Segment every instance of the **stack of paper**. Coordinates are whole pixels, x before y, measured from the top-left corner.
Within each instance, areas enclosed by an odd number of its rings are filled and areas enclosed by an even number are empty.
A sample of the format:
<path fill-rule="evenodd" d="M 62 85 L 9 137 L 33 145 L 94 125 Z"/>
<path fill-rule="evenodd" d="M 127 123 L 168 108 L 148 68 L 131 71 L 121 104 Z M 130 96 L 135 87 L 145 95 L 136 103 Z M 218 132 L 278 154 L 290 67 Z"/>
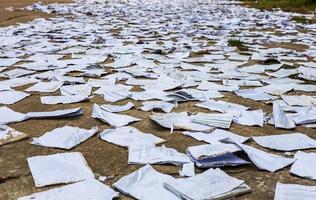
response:
<path fill-rule="evenodd" d="M 188 147 L 187 152 L 192 161 L 200 168 L 222 167 L 225 166 L 235 166 L 242 165 L 250 163 L 234 155 L 235 152 L 241 151 L 241 149 L 236 145 L 232 144 L 228 144 L 217 142 L 211 144 Z"/>
<path fill-rule="evenodd" d="M 216 199 L 222 199 L 231 198 L 251 191 L 251 189 L 246 185 L 244 181 L 235 178 L 228 175 L 223 171 L 219 169 L 209 169 L 203 173 L 192 177 L 179 179 L 170 179 L 164 182 L 164 186 L 177 195 L 183 199 L 191 200 L 202 199 L 209 199 L 207 200 Z"/>

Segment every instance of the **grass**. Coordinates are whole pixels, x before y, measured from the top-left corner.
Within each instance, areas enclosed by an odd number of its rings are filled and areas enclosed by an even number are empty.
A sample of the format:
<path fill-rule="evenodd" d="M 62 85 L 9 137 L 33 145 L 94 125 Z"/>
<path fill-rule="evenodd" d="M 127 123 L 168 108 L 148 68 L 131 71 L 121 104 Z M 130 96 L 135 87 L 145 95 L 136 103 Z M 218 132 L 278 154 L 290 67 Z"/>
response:
<path fill-rule="evenodd" d="M 314 11 L 316 8 L 316 1 L 314 0 L 244 0 L 248 5 L 261 9 L 270 9 L 279 8 L 285 11 L 300 12 L 305 13 L 310 11 Z"/>
<path fill-rule="evenodd" d="M 247 51 L 248 49 L 248 48 L 242 41 L 235 39 L 230 39 L 227 41 L 229 46 L 236 47 L 240 50 L 243 51 Z"/>
<path fill-rule="evenodd" d="M 309 19 L 305 17 L 301 16 L 296 16 L 292 17 L 292 19 L 293 20 L 299 23 L 306 24 L 311 24 L 316 23 L 316 19 L 312 18 L 314 19 Z"/>

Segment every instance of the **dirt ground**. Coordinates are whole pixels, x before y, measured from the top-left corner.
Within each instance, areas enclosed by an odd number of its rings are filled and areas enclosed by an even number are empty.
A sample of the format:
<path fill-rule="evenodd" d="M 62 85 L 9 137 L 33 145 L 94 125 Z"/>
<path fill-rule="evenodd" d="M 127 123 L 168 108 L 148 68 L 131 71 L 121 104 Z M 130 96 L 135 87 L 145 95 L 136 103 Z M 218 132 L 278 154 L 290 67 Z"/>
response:
<path fill-rule="evenodd" d="M 67 151 L 58 149 L 41 147 L 30 144 L 31 138 L 6 145 L 0 147 L 0 200 L 12 200 L 25 195 L 48 189 L 50 187 L 36 188 L 35 186 L 27 164 L 26 158 L 33 156 L 53 154 Z M 32 137 L 37 137 L 48 131 L 65 125 L 76 126 L 83 128 L 90 128 L 97 125 L 101 131 L 111 127 L 95 119 L 91 118 L 92 107 L 93 103 L 104 104 L 104 100 L 100 97 L 93 97 L 90 102 L 62 105 L 41 105 L 39 94 L 34 94 L 29 97 L 8 107 L 19 112 L 42 111 L 80 107 L 84 109 L 84 115 L 76 118 L 53 120 L 29 120 L 11 125 L 11 126 L 19 131 L 27 133 Z M 105 182 L 110 185 L 124 176 L 134 171 L 140 167 L 139 165 L 127 165 L 128 150 L 103 141 L 96 135 L 70 151 L 83 153 L 90 167 L 96 174 L 109 176 L 114 174 L 115 178 Z M 315 185 L 314 181 L 312 181 L 294 176 L 289 173 L 289 167 L 283 169 L 274 173 L 259 170 L 253 165 L 239 167 L 228 167 L 223 169 L 229 174 L 237 178 L 245 180 L 248 185 L 252 188 L 252 192 L 238 197 L 237 199 L 259 200 L 264 199 L 273 199 L 274 195 L 275 186 L 277 182 L 310 185 Z M 131 125 L 144 132 L 151 133 L 167 140 L 165 145 L 176 149 L 181 152 L 185 152 L 186 148 L 193 145 L 202 144 L 194 139 L 184 136 L 178 130 L 171 134 L 168 130 L 163 128 L 151 121 L 148 116 L 150 113 L 141 111 L 137 109 L 133 109 L 122 113 L 143 119 Z M 50 17 L 47 15 L 36 12 L 16 11 L 12 12 L 4 11 L 3 9 L 10 6 L 17 7 L 23 7 L 33 2 L 32 0 L 19 0 L 9 1 L 0 0 L 0 26 L 5 26 L 34 19 L 40 17 Z M 291 131 L 278 130 L 268 124 L 263 127 L 250 127 L 233 124 L 230 130 L 231 131 L 244 136 L 254 136 L 295 132 L 302 132 L 316 139 L 316 130 L 299 127 Z M 269 114 L 272 110 L 272 106 L 264 103 L 260 103 L 250 100 L 241 98 L 231 93 L 222 93 L 226 96 L 223 100 L 248 106 L 252 109 L 262 109 Z M 182 103 L 173 111 L 210 112 L 207 110 L 192 106 L 197 102 Z M 154 168 L 163 173 L 178 176 L 179 167 L 170 165 L 154 165 Z M 45 0 L 42 2 L 67 2 L 67 0 Z M 134 103 L 138 109 L 141 102 L 128 100 Z M 121 194 L 119 199 L 133 199 Z M 249 142 L 253 146 L 263 149 L 253 142 Z M 18 88 L 22 90 L 30 86 L 30 85 Z M 123 105 L 127 100 L 118 102 Z M 196 172 L 202 172 L 200 169 Z"/>
<path fill-rule="evenodd" d="M 50 17 L 48 16 L 51 16 L 40 12 L 31 12 L 23 10 L 19 10 L 17 9 L 22 8 L 38 1 L 34 0 L 9 0 L 11 1 L 5 0 L 0 0 L 0 27 L 3 26 L 8 26 L 13 24 L 26 22 L 36 18 Z M 68 3 L 72 1 L 70 0 L 41 0 L 41 2 L 46 3 Z M 12 12 L 5 9 L 5 8 L 9 8 L 7 7 L 12 7 L 16 10 Z"/>

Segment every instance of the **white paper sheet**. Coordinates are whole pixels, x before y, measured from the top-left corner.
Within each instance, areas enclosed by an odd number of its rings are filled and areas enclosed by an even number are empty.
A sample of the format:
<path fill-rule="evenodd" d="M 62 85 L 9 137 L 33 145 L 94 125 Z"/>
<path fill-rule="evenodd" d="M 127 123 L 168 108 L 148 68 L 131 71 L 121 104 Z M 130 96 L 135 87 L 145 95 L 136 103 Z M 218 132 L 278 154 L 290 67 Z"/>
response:
<path fill-rule="evenodd" d="M 276 101 L 274 101 L 273 104 L 273 121 L 276 128 L 292 129 L 296 127 L 294 121 L 288 118 L 283 110 L 283 109 L 280 104 Z"/>
<path fill-rule="evenodd" d="M 13 104 L 29 96 L 31 94 L 28 94 L 24 92 L 11 90 L 12 91 L 4 91 L 0 92 L 0 104 L 7 104 L 5 105 Z"/>
<path fill-rule="evenodd" d="M 222 198 L 222 199 L 236 196 L 250 191 L 250 188 L 246 185 L 244 181 L 235 178 L 228 175 L 223 171 L 219 169 L 209 169 L 203 173 L 189 178 L 171 179 L 167 180 L 164 184 L 166 188 L 167 188 L 171 191 L 184 199 L 190 200 L 201 199 L 218 199 Z"/>
<path fill-rule="evenodd" d="M 253 140 L 258 144 L 264 147 L 276 150 L 283 151 L 291 151 L 303 149 L 316 148 L 316 140 L 315 140 L 304 134 L 300 133 L 292 133 L 288 134 L 274 135 L 264 136 L 252 137 Z"/>
<path fill-rule="evenodd" d="M 62 110 L 51 111 L 43 112 L 29 112 L 26 114 L 28 118 L 34 119 L 38 119 L 55 118 L 72 117 L 78 116 L 83 114 L 83 109 L 79 107 L 79 108 L 68 109 Z"/>
<path fill-rule="evenodd" d="M 62 86 L 60 89 L 62 95 L 79 95 L 88 97 L 91 93 L 92 87 L 90 85 L 86 84 L 80 84 L 78 85 L 70 85 Z"/>
<path fill-rule="evenodd" d="M 126 111 L 134 107 L 134 104 L 130 102 L 129 102 L 124 105 L 109 105 L 107 104 L 101 105 L 101 108 L 106 111 L 111 112 L 113 113 Z"/>
<path fill-rule="evenodd" d="M 37 83 L 34 85 L 25 90 L 25 91 L 30 92 L 42 92 L 51 93 L 57 91 L 63 84 L 63 82 L 55 81 L 51 81 L 53 82 L 41 82 Z"/>
<path fill-rule="evenodd" d="M 28 117 L 26 114 L 22 113 L 16 112 L 7 107 L 3 106 L 4 107 L 0 107 L 0 125 L 3 124 L 7 124 L 17 122 L 23 121 L 29 118 Z"/>
<path fill-rule="evenodd" d="M 223 128 L 225 129 L 229 129 L 231 125 L 233 119 L 233 115 L 229 114 L 218 114 L 200 113 L 200 112 L 195 115 L 191 115 L 190 118 L 192 121 L 193 122 L 206 125 L 213 127 Z"/>
<path fill-rule="evenodd" d="M 70 149 L 78 145 L 94 135 L 98 130 L 97 126 L 89 130 L 76 127 L 66 126 L 63 127 L 57 128 L 51 131 L 47 132 L 40 137 L 38 138 L 33 138 L 32 144 L 41 146 L 52 147 L 60 148 L 65 149 Z"/>
<path fill-rule="evenodd" d="M 217 157 L 228 153 L 232 153 L 236 152 L 241 151 L 241 148 L 234 144 L 228 144 L 217 142 L 216 143 L 200 145 L 196 146 L 191 146 L 187 148 L 187 153 L 190 154 L 191 157 L 197 160 L 202 159 L 208 157 L 208 158 Z"/>
<path fill-rule="evenodd" d="M 134 146 L 143 145 L 153 145 L 165 142 L 165 140 L 163 139 L 148 133 L 144 133 L 133 127 L 127 126 L 125 127 L 121 127 L 114 129 L 107 129 L 100 133 L 100 138 L 105 141 L 124 147 Z"/>
<path fill-rule="evenodd" d="M 291 165 L 290 173 L 294 174 L 301 177 L 313 180 L 316 180 L 316 174 L 315 170 L 316 164 L 316 153 L 307 153 L 300 151 L 298 151 L 294 156 L 295 160 L 296 159 L 292 166 Z"/>
<path fill-rule="evenodd" d="M 241 112 L 241 111 L 246 110 L 249 108 L 238 104 L 231 103 L 223 101 L 219 101 L 211 100 L 205 102 L 197 104 L 195 106 L 208 109 L 214 111 L 218 111 L 223 113 L 227 113 L 231 114 L 235 116 L 239 116 Z"/>
<path fill-rule="evenodd" d="M 134 197 L 136 199 L 143 200 L 147 199 L 154 200 L 179 200 L 181 199 L 163 186 L 164 182 L 175 179 L 172 176 L 166 175 L 158 172 L 153 168 L 149 165 L 147 165 L 128 175 L 121 178 L 120 180 L 113 184 L 114 187 L 124 194 Z"/>
<path fill-rule="evenodd" d="M 315 106 L 316 104 L 316 98 L 312 97 L 313 96 L 301 95 L 300 96 L 296 95 L 291 96 L 285 95 L 281 95 L 282 98 L 288 105 L 293 106 Z"/>
<path fill-rule="evenodd" d="M 233 122 L 241 125 L 254 126 L 258 126 L 263 127 L 264 119 L 264 115 L 263 110 L 254 110 L 252 111 L 242 111 L 240 116 L 236 117 L 234 117 Z"/>
<path fill-rule="evenodd" d="M 236 144 L 247 154 L 249 158 L 259 169 L 264 170 L 271 172 L 274 172 L 285 167 L 286 167 L 294 162 L 295 160 L 291 158 L 287 158 L 265 152 L 250 146 L 238 143 L 236 143 L 230 139 L 227 139 L 226 142 L 231 142 Z"/>
<path fill-rule="evenodd" d="M 175 106 L 175 104 L 167 102 L 161 101 L 146 101 L 141 104 L 143 105 L 140 109 L 143 111 L 147 111 L 154 110 L 158 109 L 164 111 L 166 113 L 170 113 Z"/>
<path fill-rule="evenodd" d="M 274 200 L 312 200 L 316 199 L 316 186 L 309 186 L 294 184 L 289 184 L 277 183 L 276 187 L 275 192 Z"/>
<path fill-rule="evenodd" d="M 179 175 L 185 177 L 190 177 L 195 176 L 195 167 L 194 163 L 187 163 L 183 164 L 181 169 L 179 171 Z"/>
<path fill-rule="evenodd" d="M 152 145 L 132 145 L 134 146 L 129 146 L 128 151 L 129 151 L 128 158 L 128 163 L 131 164 L 168 164 L 168 163 L 176 165 L 180 165 L 182 164 L 191 162 L 188 156 L 185 154 L 177 152 L 177 150 L 170 148 L 165 147 L 164 145 L 161 147 L 156 147 Z"/>
<path fill-rule="evenodd" d="M 84 101 L 86 101 L 89 99 L 85 96 L 79 95 L 68 95 L 64 96 L 42 96 L 41 99 L 41 103 L 44 104 L 52 105 L 55 104 L 65 104 L 76 103 Z"/>
<path fill-rule="evenodd" d="M 15 78 L 24 76 L 33 74 L 36 72 L 34 71 L 22 69 L 17 68 L 17 69 L 12 70 L 3 72 L 2 74 L 1 72 L 1 76 L 3 73 L 3 75 L 8 77 L 11 78 Z"/>
<path fill-rule="evenodd" d="M 113 127 L 121 127 L 133 122 L 139 121 L 142 119 L 140 119 L 126 115 L 117 114 L 109 112 L 106 111 L 101 109 L 101 107 L 96 104 L 94 104 L 93 108 L 92 117 L 100 120 L 108 124 Z"/>
<path fill-rule="evenodd" d="M 234 91 L 236 95 L 241 96 L 241 97 L 251 99 L 255 101 L 264 101 L 277 99 L 277 97 L 271 95 L 264 92 L 265 91 L 260 91 L 253 89 L 243 89 L 245 90 L 240 90 Z"/>
<path fill-rule="evenodd" d="M 0 125 L 0 146 L 14 142 L 20 140 L 27 138 L 29 135 L 25 133 L 18 131 L 12 128 L 5 125 Z"/>
<path fill-rule="evenodd" d="M 96 200 L 111 200 L 114 198 L 119 196 L 119 193 L 115 191 L 108 186 L 105 185 L 94 179 L 90 179 L 88 180 L 87 180 L 52 189 L 32 194 L 31 195 L 18 198 L 18 200 L 45 200 L 52 199 L 65 200 L 87 200 L 91 199 Z"/>
<path fill-rule="evenodd" d="M 173 132 L 173 130 L 181 129 L 185 130 L 200 131 L 210 131 L 214 130 L 214 128 L 209 126 L 197 123 L 192 122 L 192 121 L 186 112 L 181 112 L 179 113 L 157 114 L 150 115 L 150 119 L 156 122 L 163 127 L 171 129 L 171 132 Z"/>
<path fill-rule="evenodd" d="M 82 154 L 77 152 L 72 152 L 70 153 L 65 153 L 55 154 L 44 156 L 38 156 L 27 158 L 28 164 L 35 183 L 35 187 L 40 187 L 64 183 L 69 183 L 81 181 L 83 180 L 94 179 L 94 175 L 87 163 Z"/>
<path fill-rule="evenodd" d="M 187 136 L 189 136 L 200 141 L 203 141 L 209 143 L 219 142 L 223 140 L 223 139 L 230 138 L 239 143 L 243 143 L 249 139 L 249 137 L 244 137 L 228 131 L 220 129 L 216 129 L 210 133 L 200 132 L 196 132 L 186 131 L 181 133 Z"/>

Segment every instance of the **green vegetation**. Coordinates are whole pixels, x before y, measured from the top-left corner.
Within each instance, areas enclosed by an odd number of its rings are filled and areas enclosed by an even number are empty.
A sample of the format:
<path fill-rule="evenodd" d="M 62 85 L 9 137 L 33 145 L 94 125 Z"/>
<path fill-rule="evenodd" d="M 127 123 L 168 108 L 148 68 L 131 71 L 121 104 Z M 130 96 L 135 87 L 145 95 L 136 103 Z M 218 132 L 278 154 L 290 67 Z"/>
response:
<path fill-rule="evenodd" d="M 314 0 L 245 0 L 248 5 L 261 9 L 268 9 L 279 8 L 286 11 L 305 12 L 312 11 L 316 9 L 316 1 Z"/>
<path fill-rule="evenodd" d="M 311 24 L 316 23 L 316 19 L 307 19 L 306 17 L 300 16 L 302 17 L 298 16 L 294 16 L 296 17 L 292 17 L 292 21 L 293 20 L 299 23 L 306 24 Z"/>
<path fill-rule="evenodd" d="M 246 47 L 245 45 L 242 41 L 235 39 L 232 39 L 228 40 L 228 45 L 231 46 L 236 47 L 240 50 L 243 51 L 247 51 L 248 49 L 247 45 Z"/>

